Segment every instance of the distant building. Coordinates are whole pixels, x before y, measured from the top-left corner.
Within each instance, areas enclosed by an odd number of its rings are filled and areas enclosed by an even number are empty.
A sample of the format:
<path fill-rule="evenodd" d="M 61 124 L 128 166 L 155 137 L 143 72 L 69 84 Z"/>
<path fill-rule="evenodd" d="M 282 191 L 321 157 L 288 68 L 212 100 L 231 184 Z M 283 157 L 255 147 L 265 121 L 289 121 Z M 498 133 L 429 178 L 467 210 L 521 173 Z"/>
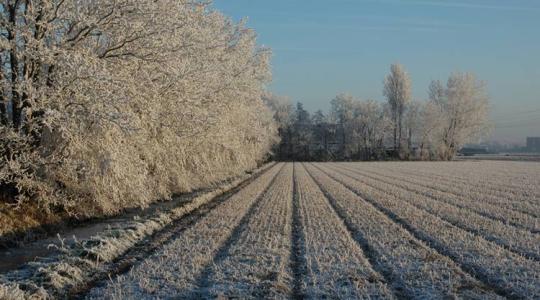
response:
<path fill-rule="evenodd" d="M 540 137 L 527 137 L 527 145 L 526 147 L 528 152 L 540 152 Z"/>

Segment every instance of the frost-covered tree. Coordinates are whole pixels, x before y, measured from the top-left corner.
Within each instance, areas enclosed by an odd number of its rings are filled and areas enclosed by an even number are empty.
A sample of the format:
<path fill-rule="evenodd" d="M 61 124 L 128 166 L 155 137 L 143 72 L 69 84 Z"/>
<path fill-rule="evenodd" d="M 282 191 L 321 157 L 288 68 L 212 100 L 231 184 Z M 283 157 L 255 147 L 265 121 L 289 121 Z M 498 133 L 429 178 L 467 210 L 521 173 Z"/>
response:
<path fill-rule="evenodd" d="M 268 92 L 264 97 L 264 100 L 267 106 L 272 110 L 274 119 L 277 127 L 278 128 L 279 142 L 275 144 L 273 151 L 274 157 L 279 160 L 288 160 L 293 150 L 292 149 L 293 142 L 292 141 L 293 130 L 292 126 L 294 122 L 294 108 L 288 97 L 279 96 Z"/>
<path fill-rule="evenodd" d="M 312 123 L 310 113 L 304 109 L 302 102 L 298 102 L 296 108 L 294 115 L 295 115 L 295 119 L 293 125 L 292 124 L 294 134 L 293 135 L 293 157 L 297 160 L 311 160 L 311 145 L 313 140 L 312 131 Z"/>
<path fill-rule="evenodd" d="M 332 139 L 332 129 L 328 121 L 327 117 L 322 110 L 317 110 L 312 117 L 313 130 L 312 134 L 314 146 L 316 147 L 313 152 L 313 159 L 321 161 L 326 161 L 332 159 L 332 154 L 330 150 L 330 143 Z"/>
<path fill-rule="evenodd" d="M 442 85 L 438 82 L 433 82 L 430 86 L 429 92 L 431 101 L 438 107 L 439 117 L 432 121 L 439 123 L 437 151 L 439 158 L 448 160 L 452 158 L 463 145 L 476 139 L 484 135 L 490 129 L 489 114 L 489 100 L 484 83 L 476 79 L 475 76 L 469 73 L 455 73 L 449 77 L 446 88 L 442 88 Z"/>
<path fill-rule="evenodd" d="M 420 108 L 419 115 L 419 120 L 420 126 L 418 136 L 418 158 L 422 160 L 430 160 L 436 158 L 435 148 L 434 146 L 437 142 L 437 137 L 439 136 L 440 126 L 439 120 L 441 112 L 438 106 L 432 101 L 427 101 L 429 102 L 422 103 Z"/>
<path fill-rule="evenodd" d="M 237 24 L 212 8 L 210 1 L 196 0 L 2 0 L 0 7 L 0 189 L 10 191 L 10 197 L 22 203 L 37 203 L 46 210 L 55 206 L 75 215 L 113 213 L 124 207 L 145 205 L 152 201 L 209 184 L 240 173 L 264 161 L 275 140 L 277 132 L 270 110 L 263 104 L 264 88 L 270 77 L 269 65 L 270 51 L 256 46 L 256 35 L 241 22 Z"/>
<path fill-rule="evenodd" d="M 336 125 L 336 132 L 339 145 L 338 158 L 345 159 L 351 155 L 352 139 L 351 133 L 352 133 L 351 127 L 354 116 L 354 104 L 355 100 L 352 95 L 342 93 L 336 96 L 331 102 L 330 118 Z"/>
<path fill-rule="evenodd" d="M 270 93 L 266 93 L 263 99 L 267 106 L 271 109 L 274 114 L 274 118 L 276 121 L 279 129 L 283 129 L 289 126 L 293 123 L 294 119 L 293 118 L 294 110 L 290 100 L 288 97 L 280 96 Z"/>
<path fill-rule="evenodd" d="M 411 81 L 403 66 L 399 64 L 393 64 L 390 69 L 390 73 L 385 78 L 384 82 L 383 95 L 386 97 L 390 107 L 392 116 L 392 120 L 394 124 L 394 149 L 399 152 L 401 148 L 403 129 L 403 119 L 406 108 L 411 99 Z"/>
<path fill-rule="evenodd" d="M 339 147 L 339 152 L 337 157 L 340 159 L 357 159 L 368 160 L 380 158 L 384 156 L 384 140 L 389 128 L 390 123 L 382 104 L 372 100 L 363 101 L 346 94 L 340 94 L 331 101 L 331 118 L 337 128 L 339 135 L 338 141 Z"/>
<path fill-rule="evenodd" d="M 317 111 L 309 121 L 309 114 L 299 103 L 293 113 L 292 105 L 282 106 L 289 108 L 284 109 L 275 104 L 270 105 L 274 109 L 277 122 L 292 125 L 282 126 L 287 129 L 280 132 L 282 142 L 277 154 L 278 159 L 295 160 L 309 159 L 316 160 L 370 160 L 385 159 L 390 154 L 387 150 L 389 145 L 394 145 L 393 157 L 405 160 L 414 159 L 430 160 L 441 159 L 451 159 L 464 143 L 470 142 L 479 137 L 489 129 L 489 123 L 487 118 L 488 106 L 485 85 L 469 74 L 453 74 L 445 87 L 440 81 L 433 81 L 428 88 L 429 102 L 411 101 L 410 90 L 410 81 L 402 66 L 393 65 L 385 81 L 385 94 L 388 100 L 385 104 L 372 100 L 364 101 L 347 94 L 340 94 L 330 101 L 331 108 L 327 116 L 321 111 Z M 286 117 L 278 117 L 280 111 L 287 111 Z M 274 99 L 273 103 L 280 103 Z"/>
<path fill-rule="evenodd" d="M 404 116 L 404 120 L 403 124 L 406 138 L 406 142 L 404 143 L 405 149 L 401 150 L 406 158 L 409 159 L 416 153 L 412 153 L 414 145 L 418 145 L 420 133 L 422 127 L 421 118 L 421 112 L 423 107 L 423 103 L 416 101 L 411 101 L 407 107 Z"/>
<path fill-rule="evenodd" d="M 358 157 L 364 160 L 374 160 L 382 158 L 384 155 L 384 140 L 385 136 L 388 131 L 390 123 L 388 118 L 385 113 L 383 106 L 378 102 L 371 100 L 365 101 L 358 101 L 355 106 L 355 116 L 354 120 L 358 146 Z"/>

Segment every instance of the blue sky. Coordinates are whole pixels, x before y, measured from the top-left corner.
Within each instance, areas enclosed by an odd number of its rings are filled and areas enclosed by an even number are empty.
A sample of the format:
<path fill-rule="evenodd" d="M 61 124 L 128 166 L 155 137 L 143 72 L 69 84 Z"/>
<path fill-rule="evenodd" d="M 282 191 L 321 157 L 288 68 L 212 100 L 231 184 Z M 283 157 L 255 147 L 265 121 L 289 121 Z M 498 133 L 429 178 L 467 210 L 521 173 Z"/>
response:
<path fill-rule="evenodd" d="M 364 99 L 384 100 L 382 93 L 382 81 L 391 63 L 400 62 L 406 66 L 413 81 L 414 97 L 419 100 L 427 98 L 427 86 L 432 79 L 445 80 L 452 71 L 471 71 L 487 83 L 492 102 L 492 116 L 496 126 L 493 136 L 496 140 L 521 142 L 528 135 L 540 135 L 540 0 L 458 0 L 454 1 L 418 0 L 215 0 L 214 6 L 236 20 L 248 17 L 248 26 L 257 30 L 259 43 L 273 49 L 273 81 L 269 89 L 277 94 L 289 96 L 294 101 L 302 101 L 309 110 L 328 109 L 330 100 L 339 92 L 347 92 Z"/>

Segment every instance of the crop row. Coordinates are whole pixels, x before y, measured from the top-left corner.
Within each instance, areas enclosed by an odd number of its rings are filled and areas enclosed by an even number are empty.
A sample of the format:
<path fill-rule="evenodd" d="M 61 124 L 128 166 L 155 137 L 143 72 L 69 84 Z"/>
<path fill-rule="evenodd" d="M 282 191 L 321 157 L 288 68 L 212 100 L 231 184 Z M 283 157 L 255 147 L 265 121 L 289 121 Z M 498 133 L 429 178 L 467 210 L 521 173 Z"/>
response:
<path fill-rule="evenodd" d="M 284 168 L 282 163 L 273 167 L 237 193 L 211 211 L 204 217 L 192 226 L 187 228 L 172 241 L 164 246 L 152 256 L 133 268 L 129 273 L 118 277 L 104 287 L 94 289 L 90 294 L 89 298 L 102 298 L 104 294 L 109 298 L 117 299 L 134 298 L 167 298 L 173 295 L 184 297 L 195 297 L 202 272 L 211 264 L 221 248 L 244 219 L 260 200 L 265 191 L 271 186 L 279 171 Z"/>
<path fill-rule="evenodd" d="M 468 162 L 462 163 L 458 162 L 446 163 L 441 162 L 425 163 L 416 162 L 412 163 L 366 164 L 372 167 L 376 165 L 378 169 L 397 171 L 430 179 L 436 177 L 455 183 L 456 182 L 464 183 L 468 185 L 495 192 L 506 192 L 514 195 L 520 195 L 530 199 L 534 199 L 538 204 L 540 193 L 536 188 L 540 183 L 539 177 L 540 171 L 540 164 L 513 162 L 482 162 L 474 163 Z"/>
<path fill-rule="evenodd" d="M 493 288 L 499 293 L 506 296 L 521 297 L 540 296 L 540 285 L 538 279 L 540 275 L 540 264 L 536 261 L 525 258 L 479 236 L 456 226 L 429 211 L 419 208 L 411 203 L 416 197 L 411 197 L 409 192 L 391 185 L 377 188 L 355 179 L 353 175 L 344 171 L 337 171 L 322 164 L 318 166 L 328 175 L 367 200 L 394 220 L 402 225 L 417 238 L 423 241 L 438 252 L 451 258 L 464 270 L 473 275 L 487 285 Z"/>
<path fill-rule="evenodd" d="M 431 172 L 429 173 L 423 173 L 417 170 L 403 170 L 401 164 L 394 164 L 397 168 L 387 169 L 389 167 L 382 167 L 366 164 L 361 167 L 366 170 L 382 172 L 386 174 L 390 173 L 405 178 L 428 184 L 441 190 L 459 195 L 465 195 L 473 200 L 491 204 L 526 213 L 536 216 L 540 216 L 540 204 L 538 200 L 540 196 L 537 192 L 537 185 L 522 185 L 516 188 L 505 187 L 503 182 L 492 181 L 488 183 L 475 181 L 474 176 L 460 177 L 455 179 L 448 175 L 442 175 Z M 539 173 L 535 176 L 540 176 L 540 168 Z M 508 182 L 508 177 L 504 182 Z"/>
<path fill-rule="evenodd" d="M 308 174 L 303 166 L 295 163 L 295 186 L 296 196 L 295 201 L 299 211 L 297 216 L 302 226 L 301 240 L 303 244 L 302 249 L 304 260 L 302 285 L 301 289 L 304 296 L 317 299 L 326 298 L 391 298 L 392 294 L 384 282 L 383 276 L 375 271 L 359 246 L 351 236 L 343 222 L 335 212 L 323 193 Z"/>
<path fill-rule="evenodd" d="M 316 168 L 310 165 L 307 168 L 352 232 L 356 240 L 366 244 L 372 254 L 376 269 L 386 274 L 390 286 L 395 290 L 400 291 L 405 298 L 440 298 L 456 296 L 462 298 L 497 298 L 496 294 L 486 291 L 484 286 L 457 267 L 453 261 L 427 246 L 368 202 L 344 186 Z"/>
<path fill-rule="evenodd" d="M 455 210 L 463 212 L 463 214 L 469 216 L 491 226 L 499 227 L 509 227 L 509 230 L 516 226 L 515 231 L 518 235 L 523 231 L 525 235 L 539 236 L 536 233 L 540 232 L 540 223 L 538 218 L 511 210 L 502 208 L 466 197 L 457 195 L 439 190 L 430 183 L 425 184 L 406 179 L 399 176 L 383 173 L 358 169 L 352 169 L 346 166 L 340 166 L 340 170 L 355 173 L 363 179 L 371 181 L 381 185 L 391 185 L 406 191 L 413 195 L 417 195 L 421 198 L 428 198 L 436 201 L 444 207 L 447 205 L 453 206 Z M 508 226 L 506 224 L 513 225 Z"/>
<path fill-rule="evenodd" d="M 201 292 L 202 298 L 212 298 L 221 297 L 242 299 L 267 297 L 274 299 L 281 299 L 288 298 L 291 293 L 292 279 L 290 268 L 291 233 L 293 178 L 293 164 L 287 164 L 263 197 L 260 204 L 255 210 L 252 217 L 248 219 L 238 237 L 231 239 L 231 245 L 216 258 L 213 264 L 206 274 Z"/>

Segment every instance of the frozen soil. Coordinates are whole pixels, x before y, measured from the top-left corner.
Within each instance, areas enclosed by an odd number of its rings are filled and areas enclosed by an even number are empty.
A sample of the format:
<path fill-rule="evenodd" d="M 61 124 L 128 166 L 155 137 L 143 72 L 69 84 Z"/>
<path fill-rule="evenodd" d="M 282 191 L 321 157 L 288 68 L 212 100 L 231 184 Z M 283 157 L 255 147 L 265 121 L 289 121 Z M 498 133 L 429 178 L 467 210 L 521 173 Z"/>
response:
<path fill-rule="evenodd" d="M 540 262 L 538 224 L 540 165 L 511 162 L 393 163 L 278 163 L 261 169 L 247 181 L 241 181 L 169 209 L 164 212 L 132 221 L 126 226 L 57 248 L 58 256 L 28 264 L 25 268 L 3 273 L 0 277 L 0 298 L 172 299 L 360 299 L 519 299 L 540 297 Z"/>

